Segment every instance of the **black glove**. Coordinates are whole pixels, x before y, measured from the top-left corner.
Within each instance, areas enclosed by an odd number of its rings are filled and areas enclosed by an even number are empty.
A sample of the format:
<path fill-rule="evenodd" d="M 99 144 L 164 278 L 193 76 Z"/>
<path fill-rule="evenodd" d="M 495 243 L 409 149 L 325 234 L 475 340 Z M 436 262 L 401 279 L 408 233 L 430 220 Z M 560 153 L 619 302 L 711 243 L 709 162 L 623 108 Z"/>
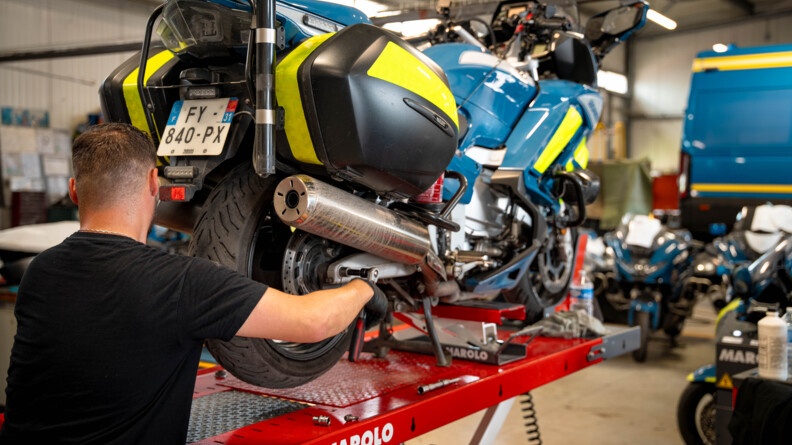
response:
<path fill-rule="evenodd" d="M 367 280 L 360 279 L 372 288 L 374 294 L 364 307 L 365 315 L 365 322 L 366 330 L 380 323 L 384 319 L 388 309 L 388 300 L 384 292 L 377 286 L 373 283 Z"/>

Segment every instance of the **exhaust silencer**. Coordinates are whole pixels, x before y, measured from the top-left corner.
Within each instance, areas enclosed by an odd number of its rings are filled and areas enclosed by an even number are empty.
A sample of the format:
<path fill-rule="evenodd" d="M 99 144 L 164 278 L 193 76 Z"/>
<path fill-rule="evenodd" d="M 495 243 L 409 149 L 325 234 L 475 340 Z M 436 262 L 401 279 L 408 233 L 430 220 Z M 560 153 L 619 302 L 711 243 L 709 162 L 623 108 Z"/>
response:
<path fill-rule="evenodd" d="M 283 222 L 293 227 L 390 260 L 406 264 L 421 264 L 431 251 L 431 244 L 428 228 L 387 209 L 305 175 L 294 175 L 282 180 L 276 188 L 274 196 L 274 207 L 278 215 Z"/>

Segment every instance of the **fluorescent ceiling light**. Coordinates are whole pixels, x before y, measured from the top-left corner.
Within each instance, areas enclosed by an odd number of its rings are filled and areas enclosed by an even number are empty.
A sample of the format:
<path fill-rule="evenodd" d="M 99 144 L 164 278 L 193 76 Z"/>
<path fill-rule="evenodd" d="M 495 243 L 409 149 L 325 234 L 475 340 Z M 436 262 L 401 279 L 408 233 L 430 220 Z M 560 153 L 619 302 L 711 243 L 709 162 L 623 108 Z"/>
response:
<path fill-rule="evenodd" d="M 713 51 L 717 52 L 718 53 L 723 53 L 727 51 L 728 51 L 729 47 L 726 45 L 721 43 L 717 43 L 712 46 Z"/>
<path fill-rule="evenodd" d="M 369 17 L 375 16 L 379 13 L 388 9 L 386 5 L 372 1 L 366 0 L 327 0 L 328 2 L 333 3 L 349 6 L 355 7 L 361 11 Z"/>
<path fill-rule="evenodd" d="M 677 28 L 677 23 L 673 20 L 660 13 L 653 9 L 650 9 L 647 13 L 647 19 L 654 22 L 659 25 L 669 30 L 673 30 Z"/>
<path fill-rule="evenodd" d="M 603 70 L 599 70 L 597 74 L 598 79 L 597 80 L 599 87 L 611 92 L 619 94 L 627 94 L 628 90 L 628 85 L 627 78 L 622 74 Z"/>
<path fill-rule="evenodd" d="M 424 19 L 420 20 L 387 23 L 382 26 L 384 28 L 400 34 L 406 37 L 417 36 L 428 31 L 434 27 L 439 23 L 439 19 Z"/>

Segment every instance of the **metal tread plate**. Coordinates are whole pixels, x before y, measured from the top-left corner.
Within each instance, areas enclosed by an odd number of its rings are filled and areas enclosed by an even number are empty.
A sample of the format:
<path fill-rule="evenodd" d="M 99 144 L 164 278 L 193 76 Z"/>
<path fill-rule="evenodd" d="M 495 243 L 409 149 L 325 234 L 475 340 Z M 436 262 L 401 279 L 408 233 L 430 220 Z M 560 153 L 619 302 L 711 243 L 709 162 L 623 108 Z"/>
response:
<path fill-rule="evenodd" d="M 242 381 L 230 375 L 217 385 L 239 390 L 264 394 L 276 397 L 282 397 L 307 403 L 318 404 L 340 408 L 345 407 L 386 394 L 403 387 L 425 382 L 431 382 L 439 378 L 457 374 L 466 366 L 465 361 L 447 368 L 438 368 L 432 356 L 409 354 L 397 351 L 390 351 L 385 359 L 379 359 L 368 353 L 362 353 L 359 361 L 352 363 L 346 360 L 340 360 L 330 371 L 311 382 L 295 388 L 281 389 L 262 388 Z"/>
<path fill-rule="evenodd" d="M 193 399 L 187 438 L 187 443 L 195 442 L 265 420 L 270 419 L 302 409 L 307 406 L 301 403 L 239 391 L 224 391 L 200 397 Z"/>

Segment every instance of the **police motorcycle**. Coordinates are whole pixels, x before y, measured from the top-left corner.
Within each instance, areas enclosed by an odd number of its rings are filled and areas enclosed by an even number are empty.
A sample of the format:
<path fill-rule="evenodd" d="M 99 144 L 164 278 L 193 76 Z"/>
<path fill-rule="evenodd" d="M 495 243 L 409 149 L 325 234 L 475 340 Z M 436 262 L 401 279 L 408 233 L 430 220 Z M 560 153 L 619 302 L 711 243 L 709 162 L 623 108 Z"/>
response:
<path fill-rule="evenodd" d="M 726 284 L 730 302 L 718 313 L 715 338 L 719 341 L 726 336 L 736 336 L 757 339 L 757 323 L 770 308 L 783 312 L 784 308 L 792 304 L 792 210 L 789 206 L 768 204 L 756 207 L 744 207 L 739 214 L 733 231 L 722 240 L 715 239 L 714 243 L 729 247 L 724 253 L 727 259 L 735 261 L 727 274 Z M 718 388 L 715 364 L 708 364 L 687 375 L 689 383 L 681 395 L 677 408 L 677 421 L 680 432 L 687 445 L 710 445 L 716 443 L 715 414 L 715 399 Z M 745 258 L 754 258 L 750 262 Z"/>
<path fill-rule="evenodd" d="M 715 309 L 719 311 L 729 303 L 732 294 L 728 290 L 728 281 L 731 274 L 738 266 L 750 264 L 781 241 L 785 228 L 792 222 L 792 207 L 785 205 L 775 205 L 769 203 L 758 206 L 744 206 L 737 215 L 731 232 L 715 239 L 693 259 L 691 276 L 688 280 L 694 290 L 711 301 Z"/>
<path fill-rule="evenodd" d="M 585 205 L 596 192 L 597 181 L 583 168 L 587 154 L 584 141 L 598 120 L 602 102 L 595 88 L 597 59 L 644 24 L 648 5 L 642 1 L 595 16 L 587 36 L 558 31 L 544 57 L 549 67 L 559 65 L 557 80 L 538 81 L 477 45 L 452 43 L 430 47 L 431 55 L 423 53 L 393 33 L 370 25 L 368 18 L 354 8 L 308 0 L 289 1 L 169 0 L 152 12 L 141 53 L 125 62 L 107 78 L 100 93 L 106 120 L 130 123 L 149 132 L 159 146 L 160 200 L 154 223 L 192 234 L 190 255 L 205 257 L 296 295 L 363 277 L 375 282 L 388 294 L 394 312 L 423 311 L 428 321 L 437 302 L 493 298 L 505 292 L 519 299 L 535 290 L 536 271 L 549 268 L 543 252 L 558 252 L 556 237 L 548 237 L 548 226 L 570 228 L 583 222 Z M 343 333 L 314 345 L 237 337 L 229 341 L 208 340 L 208 348 L 221 365 L 240 379 L 263 387 L 291 387 L 306 383 L 330 369 L 348 349 L 352 358 L 365 321 L 363 315 Z M 444 354 L 427 322 L 436 355 Z M 558 258 L 571 262 L 572 251 L 564 247 Z M 155 28 L 164 47 L 149 43 Z M 537 309 L 526 318 L 542 317 Z"/>
<path fill-rule="evenodd" d="M 682 229 L 672 230 L 663 225 L 660 220 L 647 215 L 626 214 L 617 229 L 604 235 L 605 241 L 614 256 L 616 272 L 608 288 L 617 290 L 610 293 L 608 300 L 617 310 L 626 311 L 628 326 L 641 326 L 641 338 L 640 347 L 632 353 L 635 361 L 642 362 L 646 360 L 650 333 L 661 329 L 669 336 L 673 347 L 676 338 L 681 332 L 685 319 L 691 315 L 695 302 L 696 294 L 685 288 L 685 284 L 690 275 L 690 264 L 699 247 L 687 230 Z"/>
<path fill-rule="evenodd" d="M 640 2 L 603 13 L 589 20 L 582 37 L 570 11 L 537 1 L 512 0 L 499 3 L 489 25 L 483 28 L 476 20 L 453 22 L 445 9 L 445 19 L 425 37 L 410 40 L 414 42 L 428 41 L 430 46 L 422 51 L 437 63 L 447 75 L 461 115 L 469 123 L 460 135 L 459 153 L 451 161 L 449 169 L 475 173 L 467 178 L 472 185 L 460 202 L 465 205 L 466 239 L 452 237 L 452 245 L 477 244 L 476 250 L 486 249 L 491 239 L 501 236 L 502 229 L 491 221 L 503 220 L 510 208 L 517 210 L 517 220 L 531 221 L 532 239 L 539 241 L 537 259 L 531 262 L 529 272 L 501 294 L 507 301 L 525 305 L 528 322 L 535 321 L 565 296 L 571 279 L 577 226 L 585 220 L 585 204 L 593 202 L 598 191 L 598 178 L 585 169 L 589 155 L 585 143 L 599 117 L 603 101 L 595 87 L 599 63 L 613 47 L 643 25 L 645 4 Z M 452 179 L 446 189 L 447 195 L 454 187 Z M 485 120 L 487 125 L 474 125 Z"/>

